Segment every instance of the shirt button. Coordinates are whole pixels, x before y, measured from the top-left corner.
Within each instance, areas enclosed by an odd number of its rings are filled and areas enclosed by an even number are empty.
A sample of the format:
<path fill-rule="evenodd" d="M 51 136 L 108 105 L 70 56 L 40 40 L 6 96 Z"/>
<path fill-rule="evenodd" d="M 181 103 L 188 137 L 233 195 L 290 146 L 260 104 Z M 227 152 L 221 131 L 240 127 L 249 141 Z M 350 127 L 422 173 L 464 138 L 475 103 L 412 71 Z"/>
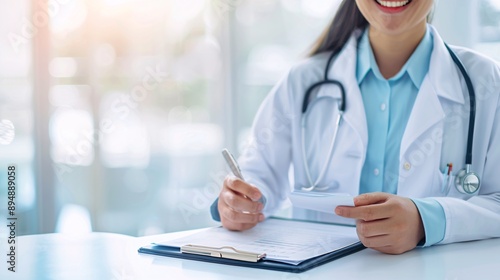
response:
<path fill-rule="evenodd" d="M 409 170 L 411 169 L 411 164 L 409 162 L 405 162 L 403 165 L 403 168 L 408 171 Z"/>
<path fill-rule="evenodd" d="M 379 169 L 375 168 L 374 171 L 374 175 L 377 176 L 378 176 L 380 172 Z"/>
<path fill-rule="evenodd" d="M 386 104 L 384 103 L 383 102 L 380 106 L 381 111 L 385 111 L 386 109 Z"/>

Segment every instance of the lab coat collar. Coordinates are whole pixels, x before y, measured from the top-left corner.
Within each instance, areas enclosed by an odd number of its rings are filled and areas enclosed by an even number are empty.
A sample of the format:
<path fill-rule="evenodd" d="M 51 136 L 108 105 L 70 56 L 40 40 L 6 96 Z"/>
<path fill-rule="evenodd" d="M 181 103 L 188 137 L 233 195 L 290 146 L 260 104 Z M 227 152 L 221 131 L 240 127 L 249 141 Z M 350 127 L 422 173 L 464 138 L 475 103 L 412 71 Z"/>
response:
<path fill-rule="evenodd" d="M 434 39 L 434 46 L 431 58 L 428 76 L 432 87 L 438 96 L 464 105 L 464 98 L 461 80 L 460 77 L 459 70 L 453 61 L 449 53 L 444 44 L 444 42 L 437 31 L 433 26 L 429 25 L 431 31 Z"/>
<path fill-rule="evenodd" d="M 335 59 L 329 70 L 328 75 L 329 78 L 338 80 L 344 85 L 346 93 L 346 110 L 344 114 L 344 119 L 357 133 L 361 139 L 364 147 L 362 154 L 365 155 L 368 142 L 368 132 L 366 119 L 366 115 L 363 104 L 361 93 L 356 79 L 357 51 L 358 38 L 362 35 L 362 30 L 356 30 L 350 38 L 344 47 Z"/>
<path fill-rule="evenodd" d="M 375 68 L 375 64 L 372 63 L 374 59 L 374 57 L 369 41 L 368 32 L 369 34 L 369 30 L 367 27 L 362 34 L 358 44 L 358 52 L 356 70 L 356 76 L 358 84 L 361 84 L 364 79 L 371 69 L 373 65 Z"/>
<path fill-rule="evenodd" d="M 400 150 L 400 160 L 402 161 L 404 156 L 411 145 L 423 134 L 430 128 L 445 118 L 445 113 L 437 94 L 434 89 L 431 81 L 430 80 L 431 75 L 427 75 L 424 80 L 417 96 L 409 119 L 402 139 Z"/>
<path fill-rule="evenodd" d="M 452 59 L 445 46 L 443 41 L 437 32 L 434 27 L 430 26 L 434 41 L 434 46 L 430 63 L 429 71 L 424 80 L 418 94 L 401 143 L 400 160 L 402 160 L 411 145 L 423 134 L 436 124 L 443 120 L 446 116 L 443 104 L 448 101 L 464 104 L 464 100 L 462 84 L 459 76 L 458 69 Z"/>

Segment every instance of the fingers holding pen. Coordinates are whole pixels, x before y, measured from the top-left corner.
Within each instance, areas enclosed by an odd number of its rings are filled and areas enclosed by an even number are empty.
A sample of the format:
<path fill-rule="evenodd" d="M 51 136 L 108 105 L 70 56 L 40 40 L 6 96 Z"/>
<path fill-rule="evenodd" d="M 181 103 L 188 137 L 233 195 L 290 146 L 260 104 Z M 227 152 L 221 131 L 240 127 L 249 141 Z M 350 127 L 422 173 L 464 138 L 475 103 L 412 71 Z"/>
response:
<path fill-rule="evenodd" d="M 241 194 L 229 189 L 229 190 L 221 193 L 221 197 L 225 204 L 229 207 L 236 211 L 240 212 L 251 213 L 259 213 L 263 210 L 264 206 L 262 203 L 255 201 L 250 200 L 250 199 L 245 197 Z"/>
<path fill-rule="evenodd" d="M 229 176 L 225 178 L 225 180 L 224 185 L 233 191 L 251 199 L 251 200 L 255 201 L 259 200 L 262 196 L 262 195 L 259 189 L 249 184 L 238 178 Z"/>
<path fill-rule="evenodd" d="M 223 210 L 220 212 L 221 216 L 229 221 L 233 222 L 242 223 L 257 223 L 263 220 L 264 218 L 263 214 L 261 213 L 254 213 L 237 211 L 227 205 L 222 205 L 224 206 L 219 209 Z M 223 200 L 218 203 L 220 203 L 224 204 L 225 202 Z"/>
<path fill-rule="evenodd" d="M 264 207 L 262 203 L 258 201 L 262 196 L 259 190 L 255 187 L 239 179 L 231 177 L 227 177 L 224 182 L 223 188 L 219 196 L 218 209 L 221 217 L 221 221 L 224 227 L 231 230 L 236 230 L 240 231 L 249 229 L 253 227 L 258 223 L 264 220 L 264 215 L 261 213 Z"/>

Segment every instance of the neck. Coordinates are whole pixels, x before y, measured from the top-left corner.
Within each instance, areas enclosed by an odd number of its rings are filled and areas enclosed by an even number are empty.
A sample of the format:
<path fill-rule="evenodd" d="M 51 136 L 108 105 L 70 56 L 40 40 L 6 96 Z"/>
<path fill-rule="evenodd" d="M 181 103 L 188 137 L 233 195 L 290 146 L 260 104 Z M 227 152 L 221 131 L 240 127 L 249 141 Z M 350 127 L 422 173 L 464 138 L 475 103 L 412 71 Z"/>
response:
<path fill-rule="evenodd" d="M 388 79 L 396 75 L 401 69 L 417 47 L 424 36 L 426 31 L 426 23 L 424 22 L 411 30 L 402 34 L 392 35 L 394 34 L 385 34 L 370 27 L 369 32 L 369 37 L 376 61 L 380 71 L 383 76 Z"/>

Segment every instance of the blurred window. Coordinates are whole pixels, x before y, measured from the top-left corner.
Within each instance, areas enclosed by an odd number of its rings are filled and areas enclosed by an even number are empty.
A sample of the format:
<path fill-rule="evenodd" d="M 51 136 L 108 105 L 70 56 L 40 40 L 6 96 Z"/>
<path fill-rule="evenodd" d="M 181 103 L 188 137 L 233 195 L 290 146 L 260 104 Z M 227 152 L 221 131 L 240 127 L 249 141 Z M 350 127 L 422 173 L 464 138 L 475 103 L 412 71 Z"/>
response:
<path fill-rule="evenodd" d="M 28 1 L 0 1 L 0 9 L 7 12 L 3 13 L 0 26 L 0 151 L 0 198 L 0 220 L 5 220 L 4 218 L 7 213 L 7 190 L 6 186 L 7 178 L 7 167 L 11 164 L 16 165 L 16 216 L 23 223 L 18 223 L 18 232 L 29 233 L 37 232 L 34 224 L 36 217 L 36 196 L 34 184 L 34 152 L 33 137 L 34 133 L 33 124 L 31 70 L 32 72 L 32 50 L 31 39 L 34 31 L 29 25 L 27 20 L 30 8 Z"/>
<path fill-rule="evenodd" d="M 479 39 L 477 43 L 474 47 L 476 50 L 482 53 L 495 59 L 500 62 L 500 0 L 482 0 L 479 9 L 479 29 L 478 31 L 479 35 Z"/>

